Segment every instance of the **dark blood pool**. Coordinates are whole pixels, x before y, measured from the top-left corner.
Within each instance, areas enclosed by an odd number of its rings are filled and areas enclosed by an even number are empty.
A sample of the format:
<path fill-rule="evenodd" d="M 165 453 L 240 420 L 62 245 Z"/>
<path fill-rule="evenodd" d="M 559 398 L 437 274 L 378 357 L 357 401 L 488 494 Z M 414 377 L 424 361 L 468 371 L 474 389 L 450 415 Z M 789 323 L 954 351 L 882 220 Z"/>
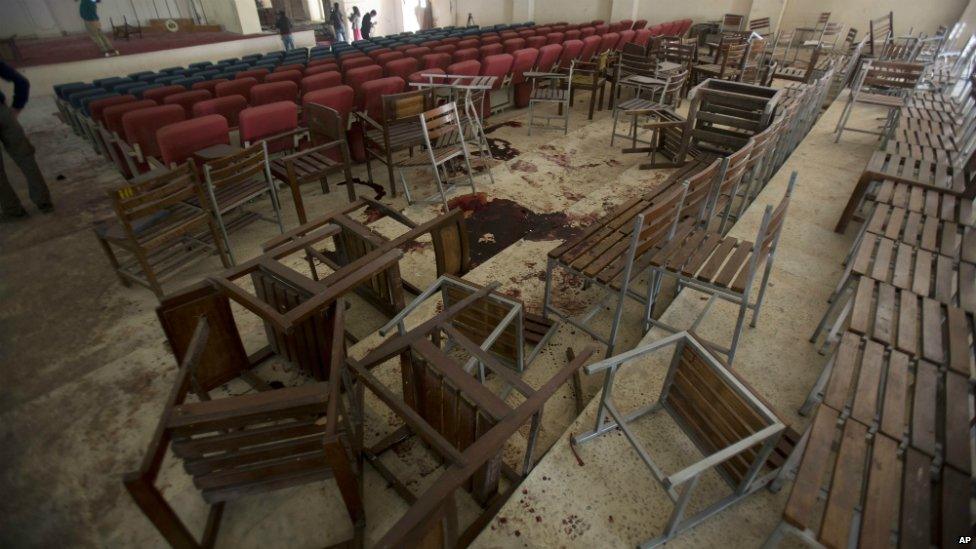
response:
<path fill-rule="evenodd" d="M 509 199 L 490 199 L 482 192 L 456 197 L 448 202 L 450 209 L 459 208 L 465 212 L 465 223 L 470 242 L 472 267 L 481 264 L 514 243 L 521 239 L 536 241 L 563 240 L 576 235 L 580 229 L 571 226 L 567 214 L 560 212 L 538 214 Z"/>

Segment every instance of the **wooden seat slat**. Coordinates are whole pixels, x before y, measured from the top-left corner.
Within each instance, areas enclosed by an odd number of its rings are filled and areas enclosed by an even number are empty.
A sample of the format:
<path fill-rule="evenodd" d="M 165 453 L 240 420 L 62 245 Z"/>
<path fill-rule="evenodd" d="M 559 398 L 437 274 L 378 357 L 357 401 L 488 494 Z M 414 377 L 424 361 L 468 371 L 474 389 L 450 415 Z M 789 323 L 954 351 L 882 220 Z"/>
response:
<path fill-rule="evenodd" d="M 969 382 L 967 378 L 952 372 L 948 372 L 945 379 L 945 415 L 944 419 L 945 461 L 951 466 L 968 475 L 971 471 L 970 442 L 970 429 L 971 423 Z"/>
<path fill-rule="evenodd" d="M 861 489 L 866 473 L 864 469 L 867 452 L 867 427 L 855 421 L 847 421 L 844 426 L 835 468 L 824 513 L 824 517 L 819 536 L 820 541 L 829 547 L 846 547 L 849 540 L 856 508 L 861 504 Z"/>
<path fill-rule="evenodd" d="M 852 417 L 866 425 L 873 424 L 877 415 L 880 393 L 883 366 L 884 350 L 882 345 L 873 341 L 867 341 L 864 348 L 859 370 L 851 413 Z"/>
<path fill-rule="evenodd" d="M 860 528 L 859 543 L 861 547 L 869 548 L 878 547 L 887 547 L 890 543 L 892 531 L 897 530 L 901 479 L 901 463 L 898 459 L 898 445 L 896 441 L 882 435 L 877 435 L 873 441 L 864 506 Z"/>
<path fill-rule="evenodd" d="M 939 373 L 936 366 L 926 361 L 920 361 L 916 368 L 910 443 L 915 448 L 929 456 L 935 456 L 936 432 L 936 411 Z"/>
<path fill-rule="evenodd" d="M 830 407 L 820 406 L 813 420 L 807 444 L 795 479 L 793 488 L 784 511 L 784 520 L 796 527 L 804 530 L 814 528 L 812 521 L 824 475 L 828 470 L 832 469 L 831 446 L 834 439 L 839 413 Z"/>
<path fill-rule="evenodd" d="M 925 455 L 910 446 L 905 453 L 903 484 L 901 499 L 901 514 L 899 524 L 900 547 L 930 547 L 931 471 L 932 461 L 930 457 Z"/>

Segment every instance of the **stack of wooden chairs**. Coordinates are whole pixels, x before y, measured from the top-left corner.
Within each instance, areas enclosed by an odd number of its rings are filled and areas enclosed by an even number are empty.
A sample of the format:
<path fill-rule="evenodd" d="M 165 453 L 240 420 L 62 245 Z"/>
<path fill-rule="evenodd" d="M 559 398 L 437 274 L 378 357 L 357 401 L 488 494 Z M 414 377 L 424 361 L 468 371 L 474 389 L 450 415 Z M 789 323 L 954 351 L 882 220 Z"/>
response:
<path fill-rule="evenodd" d="M 919 87 L 906 96 L 878 151 L 873 154 L 835 230 L 843 233 L 853 219 L 861 222 L 858 233 L 843 263 L 846 267 L 812 340 L 830 357 L 799 413 L 815 415 L 789 471 L 796 469 L 795 482 L 781 522 L 766 546 L 776 547 L 785 536 L 798 537 L 815 546 L 881 546 L 919 547 L 957 544 L 969 529 L 973 462 L 973 389 L 976 384 L 976 213 L 976 150 L 973 130 L 974 104 L 970 81 L 971 64 L 953 81 L 932 76 L 951 74 L 954 60 L 944 59 L 926 68 Z"/>

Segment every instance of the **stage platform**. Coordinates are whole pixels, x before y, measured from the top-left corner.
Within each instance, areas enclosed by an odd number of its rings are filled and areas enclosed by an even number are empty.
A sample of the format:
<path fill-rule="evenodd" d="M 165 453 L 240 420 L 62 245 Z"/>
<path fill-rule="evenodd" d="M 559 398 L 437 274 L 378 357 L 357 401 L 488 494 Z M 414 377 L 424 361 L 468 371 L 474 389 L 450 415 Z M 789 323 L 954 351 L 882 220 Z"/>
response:
<path fill-rule="evenodd" d="M 90 81 L 94 79 L 122 75 L 145 70 L 156 70 L 168 67 L 204 61 L 215 61 L 226 58 L 280 50 L 283 46 L 279 35 L 275 33 L 242 36 L 225 32 L 216 33 L 200 32 L 182 35 L 188 38 L 198 35 L 218 35 L 203 43 L 178 40 L 157 40 L 157 35 L 146 34 L 144 39 L 134 38 L 130 41 L 118 40 L 114 42 L 123 55 L 108 58 L 91 56 L 96 49 L 90 38 L 86 35 L 43 40 L 57 41 L 61 40 L 76 44 L 81 52 L 75 60 L 67 60 L 61 45 L 56 46 L 50 55 L 40 52 L 31 53 L 22 51 L 29 66 L 18 65 L 19 69 L 32 83 L 32 95 L 42 96 L 53 95 L 53 84 L 75 81 Z M 293 33 L 296 47 L 311 47 L 316 44 L 313 30 L 305 30 Z M 57 60 L 46 64 L 29 64 L 32 58 L 36 60 Z M 175 33 L 169 36 L 180 36 Z"/>

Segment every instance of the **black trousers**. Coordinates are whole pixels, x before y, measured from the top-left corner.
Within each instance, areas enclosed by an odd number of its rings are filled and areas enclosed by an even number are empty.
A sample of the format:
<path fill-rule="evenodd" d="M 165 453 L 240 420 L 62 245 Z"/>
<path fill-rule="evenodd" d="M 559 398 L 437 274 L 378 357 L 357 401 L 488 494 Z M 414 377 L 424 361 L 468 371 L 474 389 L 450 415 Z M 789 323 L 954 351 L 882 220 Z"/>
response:
<path fill-rule="evenodd" d="M 31 200 L 38 206 L 45 206 L 51 203 L 49 191 L 35 158 L 35 150 L 14 114 L 13 110 L 6 105 L 0 105 L 0 141 L 2 147 L 20 169 L 26 179 Z M 6 175 L 3 160 L 2 152 L 0 152 L 0 208 L 4 214 L 16 214 L 21 212 L 23 208 L 20 200 L 14 191 Z"/>

